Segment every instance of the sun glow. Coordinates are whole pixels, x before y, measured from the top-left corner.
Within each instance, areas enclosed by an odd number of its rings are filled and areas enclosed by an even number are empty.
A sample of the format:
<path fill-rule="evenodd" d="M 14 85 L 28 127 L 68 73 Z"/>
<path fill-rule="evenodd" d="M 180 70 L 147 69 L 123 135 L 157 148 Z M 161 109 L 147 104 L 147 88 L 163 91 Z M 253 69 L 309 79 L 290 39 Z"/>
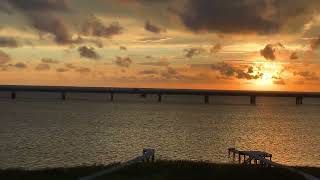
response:
<path fill-rule="evenodd" d="M 269 72 L 264 72 L 261 79 L 260 78 L 260 83 L 265 85 L 268 84 L 272 84 L 272 74 Z"/>
<path fill-rule="evenodd" d="M 261 78 L 256 80 L 255 82 L 255 86 L 262 88 L 271 88 L 274 84 L 274 80 L 279 79 L 282 71 L 282 65 L 278 63 L 272 62 L 261 62 L 263 63 L 259 63 L 255 64 L 254 73 L 257 74 L 261 74 Z"/>

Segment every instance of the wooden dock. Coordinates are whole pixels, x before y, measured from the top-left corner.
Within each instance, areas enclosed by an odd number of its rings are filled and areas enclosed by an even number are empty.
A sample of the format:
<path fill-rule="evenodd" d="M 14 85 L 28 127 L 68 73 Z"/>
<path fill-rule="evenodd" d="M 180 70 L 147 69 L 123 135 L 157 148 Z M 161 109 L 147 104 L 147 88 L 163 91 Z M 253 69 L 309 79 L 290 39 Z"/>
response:
<path fill-rule="evenodd" d="M 303 172 L 292 167 L 287 166 L 282 164 L 277 163 L 272 161 L 272 154 L 262 151 L 240 151 L 235 148 L 228 148 L 228 154 L 230 158 L 232 154 L 233 161 L 236 161 L 237 156 L 239 164 L 250 165 L 251 165 L 253 161 L 255 165 L 259 165 L 263 167 L 272 167 L 283 168 L 295 173 L 299 174 L 305 178 L 307 180 L 319 180 L 319 179 L 309 174 Z"/>
<path fill-rule="evenodd" d="M 262 151 L 240 151 L 234 148 L 229 148 L 228 151 L 229 158 L 232 155 L 234 162 L 237 156 L 239 164 L 252 164 L 254 161 L 254 164 L 258 164 L 262 166 L 271 166 L 273 165 L 272 158 L 272 154 Z"/>

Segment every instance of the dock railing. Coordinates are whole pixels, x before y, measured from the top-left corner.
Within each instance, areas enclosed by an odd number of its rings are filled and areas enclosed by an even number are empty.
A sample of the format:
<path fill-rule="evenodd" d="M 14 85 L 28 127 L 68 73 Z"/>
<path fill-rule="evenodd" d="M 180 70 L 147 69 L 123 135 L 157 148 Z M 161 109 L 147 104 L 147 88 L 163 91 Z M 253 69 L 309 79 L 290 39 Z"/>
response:
<path fill-rule="evenodd" d="M 154 162 L 155 160 L 155 149 L 145 148 L 147 149 L 143 149 L 142 154 L 141 156 L 138 156 L 131 159 L 125 162 L 121 163 L 118 164 L 113 167 L 95 173 L 84 177 L 82 177 L 78 180 L 93 180 L 104 175 L 110 174 L 120 170 L 133 164 L 141 162 Z"/>
<path fill-rule="evenodd" d="M 254 161 L 254 164 L 259 165 L 263 167 L 272 167 L 283 168 L 295 173 L 299 174 L 305 178 L 307 180 L 319 180 L 319 179 L 309 174 L 303 172 L 297 169 L 278 163 L 272 161 L 272 154 L 262 151 L 242 151 L 238 150 L 235 148 L 228 148 L 228 153 L 230 159 L 231 154 L 234 162 L 236 159 L 237 156 L 239 164 L 250 165 L 252 164 L 252 161 Z"/>

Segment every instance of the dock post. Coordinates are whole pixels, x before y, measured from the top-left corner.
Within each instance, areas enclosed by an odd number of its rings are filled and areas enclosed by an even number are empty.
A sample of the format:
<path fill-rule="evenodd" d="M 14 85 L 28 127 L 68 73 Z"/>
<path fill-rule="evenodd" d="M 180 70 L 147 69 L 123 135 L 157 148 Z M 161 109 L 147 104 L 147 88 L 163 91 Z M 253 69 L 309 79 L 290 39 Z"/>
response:
<path fill-rule="evenodd" d="M 209 95 L 205 95 L 204 98 L 204 102 L 205 104 L 209 104 Z"/>
<path fill-rule="evenodd" d="M 162 94 L 159 93 L 158 96 L 158 102 L 161 103 L 162 101 Z"/>
<path fill-rule="evenodd" d="M 114 100 L 114 93 L 112 91 L 110 94 L 110 101 L 113 102 Z"/>
<path fill-rule="evenodd" d="M 302 96 L 298 96 L 297 98 L 296 96 L 296 105 L 302 105 L 303 103 L 303 97 Z"/>
<path fill-rule="evenodd" d="M 12 100 L 16 99 L 16 92 L 12 91 L 14 92 L 11 92 L 11 99 L 14 99 Z"/>
<path fill-rule="evenodd" d="M 239 152 L 238 156 L 239 164 L 241 164 L 241 154 Z"/>
<path fill-rule="evenodd" d="M 142 161 L 145 162 L 151 162 L 149 161 L 154 162 L 155 160 L 155 149 L 143 149 L 142 154 Z"/>
<path fill-rule="evenodd" d="M 66 100 L 66 93 L 64 92 L 62 92 L 61 95 L 62 100 Z"/>
<path fill-rule="evenodd" d="M 256 105 L 256 96 L 250 96 L 250 104 L 252 105 Z"/>

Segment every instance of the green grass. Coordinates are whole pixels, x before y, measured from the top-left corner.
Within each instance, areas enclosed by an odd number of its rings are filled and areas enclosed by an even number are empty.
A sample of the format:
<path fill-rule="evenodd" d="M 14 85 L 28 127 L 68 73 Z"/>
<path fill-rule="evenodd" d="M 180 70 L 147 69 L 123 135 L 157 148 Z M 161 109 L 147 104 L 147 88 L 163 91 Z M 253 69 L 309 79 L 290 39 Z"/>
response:
<path fill-rule="evenodd" d="M 212 179 L 226 179 L 265 180 L 269 179 L 276 180 L 284 179 L 297 180 L 304 179 L 301 176 L 290 172 L 284 169 L 272 168 L 264 168 L 251 166 L 247 166 L 227 164 L 216 164 L 204 162 L 184 161 L 158 161 L 155 163 L 142 163 L 136 164 L 113 173 L 99 178 L 96 180 L 165 180 L 177 180 L 181 179 L 186 180 L 192 180 L 197 179 L 201 180 Z M 26 170 L 13 169 L 9 170 L 0 170 L 0 179 L 3 180 L 75 180 L 79 178 L 109 167 L 114 165 L 110 165 L 108 166 L 99 166 L 83 167 L 65 168 L 47 169 L 30 171 Z M 296 167 L 306 172 L 320 177 L 320 168 L 310 168 Z"/>
<path fill-rule="evenodd" d="M 320 168 L 312 167 L 295 167 L 295 168 L 300 170 L 304 172 L 319 178 L 320 180 Z"/>
<path fill-rule="evenodd" d="M 103 165 L 99 166 L 83 166 L 68 168 L 62 168 L 46 169 L 34 170 L 12 169 L 0 170 L 0 180 L 75 180 L 79 178 L 96 172 L 110 167 L 114 165 L 102 166 Z"/>
<path fill-rule="evenodd" d="M 160 161 L 156 163 L 142 164 L 138 164 L 134 166 L 126 168 L 122 170 L 106 176 L 97 179 L 100 180 L 158 180 L 175 180 L 180 179 L 187 180 L 202 179 L 200 180 L 213 179 L 229 179 L 262 180 L 280 180 L 285 179 L 296 180 L 305 179 L 302 177 L 294 173 L 288 171 L 284 169 L 274 168 L 263 168 L 256 166 L 248 166 L 225 164 L 216 164 L 203 162 L 181 161 Z M 317 171 L 320 170 L 318 167 Z"/>

